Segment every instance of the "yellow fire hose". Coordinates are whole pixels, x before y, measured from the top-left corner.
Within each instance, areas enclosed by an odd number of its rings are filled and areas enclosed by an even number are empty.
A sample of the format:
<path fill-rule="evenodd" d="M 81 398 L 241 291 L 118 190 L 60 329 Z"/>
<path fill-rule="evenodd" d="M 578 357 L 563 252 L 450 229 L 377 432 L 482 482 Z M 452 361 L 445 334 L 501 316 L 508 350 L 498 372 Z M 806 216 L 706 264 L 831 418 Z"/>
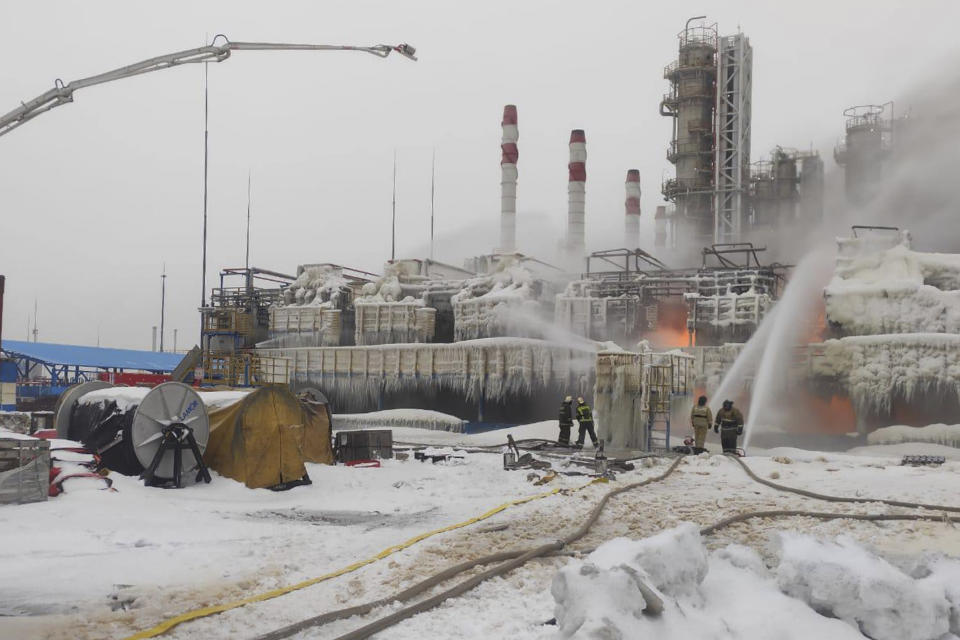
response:
<path fill-rule="evenodd" d="M 402 543 L 386 548 L 375 555 L 332 572 L 308 579 L 292 585 L 271 590 L 234 601 L 193 610 L 178 615 L 165 620 L 154 626 L 126 638 L 123 640 L 141 640 L 160 636 L 182 623 L 213 615 L 254 603 L 272 599 L 352 572 L 389 556 L 433 536 L 468 526 L 489 518 L 509 508 L 564 492 L 570 493 L 579 491 L 596 483 L 606 481 L 606 478 L 598 478 L 576 488 L 567 490 L 556 488 L 546 492 L 506 502 L 479 515 L 458 523 L 417 535 Z"/>

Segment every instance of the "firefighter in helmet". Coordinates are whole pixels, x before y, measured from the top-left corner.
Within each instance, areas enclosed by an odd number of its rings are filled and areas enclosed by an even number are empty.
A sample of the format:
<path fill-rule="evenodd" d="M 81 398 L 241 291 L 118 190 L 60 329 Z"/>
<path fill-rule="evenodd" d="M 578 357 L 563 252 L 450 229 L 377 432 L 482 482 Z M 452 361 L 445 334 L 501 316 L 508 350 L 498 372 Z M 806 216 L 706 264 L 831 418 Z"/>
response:
<path fill-rule="evenodd" d="M 568 395 L 564 399 L 561 404 L 559 412 L 559 428 L 560 432 L 558 440 L 559 444 L 566 447 L 570 444 L 570 437 L 573 424 L 573 416 L 572 397 Z"/>
<path fill-rule="evenodd" d="M 589 434 L 593 445 L 596 448 L 598 444 L 598 439 L 595 431 L 593 417 L 591 408 L 585 401 L 583 397 L 578 397 L 576 410 L 579 427 L 577 445 L 582 447 L 584 443 L 586 434 Z"/>
<path fill-rule="evenodd" d="M 737 440 L 738 436 L 742 435 L 744 422 L 743 415 L 738 409 L 733 406 L 733 401 L 729 400 L 725 400 L 721 409 L 717 412 L 713 430 L 720 433 L 721 437 L 722 448 L 725 453 L 735 453 L 737 449 Z"/>
<path fill-rule="evenodd" d="M 697 404 L 691 409 L 691 425 L 694 429 L 695 441 L 694 446 L 699 449 L 703 449 L 705 445 L 705 439 L 713 421 L 711 409 L 707 405 L 707 396 L 701 395 L 698 399 Z"/>

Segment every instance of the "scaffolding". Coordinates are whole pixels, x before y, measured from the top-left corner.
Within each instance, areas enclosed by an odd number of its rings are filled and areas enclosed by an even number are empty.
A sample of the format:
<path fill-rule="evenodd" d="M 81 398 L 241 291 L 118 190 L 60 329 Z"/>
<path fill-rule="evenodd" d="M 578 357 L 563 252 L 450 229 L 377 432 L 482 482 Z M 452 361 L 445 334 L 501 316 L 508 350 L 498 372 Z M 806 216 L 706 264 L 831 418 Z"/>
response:
<path fill-rule="evenodd" d="M 271 271 L 253 267 L 223 269 L 220 273 L 220 287 L 212 289 L 209 306 L 201 308 L 201 338 L 203 377 L 205 383 L 222 384 L 232 386 L 253 386 L 266 383 L 280 375 L 273 364 L 263 364 L 252 352 L 258 342 L 266 339 L 270 320 L 270 307 L 280 300 L 280 286 L 293 281 L 294 277 Z M 224 287 L 226 278 L 243 278 L 243 287 Z M 267 282 L 274 286 L 262 287 L 254 286 L 258 279 Z"/>
<path fill-rule="evenodd" d="M 720 37 L 718 51 L 718 70 L 716 118 L 717 126 L 714 189 L 714 242 L 720 243 L 740 240 L 747 203 L 746 195 L 749 183 L 752 95 L 752 48 L 747 37 L 742 34 Z"/>
<path fill-rule="evenodd" d="M 229 353 L 205 353 L 203 361 L 204 375 L 203 383 L 233 387 L 255 387 L 278 384 L 285 385 L 290 382 L 290 362 L 287 358 L 261 354 L 255 351 Z"/>

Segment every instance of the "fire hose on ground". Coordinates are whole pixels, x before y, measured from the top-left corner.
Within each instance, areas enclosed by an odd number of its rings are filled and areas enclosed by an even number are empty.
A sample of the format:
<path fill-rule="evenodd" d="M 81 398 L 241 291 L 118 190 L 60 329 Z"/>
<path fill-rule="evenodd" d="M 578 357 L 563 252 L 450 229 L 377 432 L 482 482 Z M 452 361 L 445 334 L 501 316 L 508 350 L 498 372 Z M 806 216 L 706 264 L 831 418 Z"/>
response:
<path fill-rule="evenodd" d="M 597 520 L 609 500 L 619 494 L 664 480 L 679 466 L 684 458 L 677 458 L 663 474 L 611 490 L 603 496 L 578 529 L 556 541 L 529 549 L 502 552 L 459 564 L 435 575 L 395 595 L 362 605 L 321 615 L 260 636 L 255 640 L 276 640 L 287 637 L 311 627 L 322 625 L 338 619 L 366 613 L 376 608 L 392 602 L 404 602 L 459 574 L 478 566 L 505 560 L 507 561 L 460 583 L 449 589 L 341 636 L 336 640 L 350 640 L 365 638 L 396 624 L 405 619 L 433 608 L 446 600 L 463 594 L 490 578 L 505 574 L 533 559 L 559 550 L 583 537 Z"/>
<path fill-rule="evenodd" d="M 530 560 L 555 553 L 584 536 L 596 521 L 608 501 L 617 495 L 668 478 L 682 461 L 681 456 L 663 474 L 613 490 L 604 495 L 581 526 L 571 534 L 556 542 L 530 549 L 502 552 L 455 565 L 420 582 L 401 592 L 361 605 L 327 613 L 288 626 L 258 637 L 254 640 L 279 640 L 311 628 L 356 615 L 364 615 L 377 608 L 396 602 L 406 602 L 420 594 L 460 574 L 479 566 L 503 561 L 507 561 L 432 597 L 393 613 L 339 637 L 334 640 L 358 640 L 369 637 L 406 619 L 433 608 L 446 600 L 463 594 L 488 579 L 506 574 Z M 820 512 L 800 510 L 768 510 L 741 513 L 721 520 L 700 529 L 701 536 L 711 535 L 723 528 L 752 519 L 765 518 L 806 517 L 824 520 L 843 519 L 866 521 L 902 521 L 939 520 L 952 523 L 960 523 L 960 518 L 952 518 L 945 515 L 939 518 L 932 514 L 859 514 Z M 960 512 L 960 507 L 955 507 L 881 499 L 832 496 L 777 484 L 759 477 L 737 456 L 728 456 L 738 462 L 751 479 L 774 489 L 824 501 L 850 503 L 878 503 L 907 508 L 919 508 L 944 512 Z M 643 596 L 651 605 L 653 615 L 662 610 L 662 601 L 651 591 Z"/>
<path fill-rule="evenodd" d="M 679 456 L 664 474 L 612 490 L 603 496 L 581 527 L 561 540 L 532 549 L 503 552 L 453 566 L 397 594 L 361 605 L 320 615 L 260 636 L 255 640 L 272 640 L 288 637 L 303 630 L 355 615 L 362 615 L 386 604 L 407 601 L 442 582 L 481 565 L 507 561 L 434 596 L 339 637 L 335 640 L 355 640 L 369 637 L 412 616 L 430 609 L 446 600 L 463 594 L 490 578 L 505 574 L 533 559 L 560 553 L 565 546 L 583 537 L 595 522 L 608 501 L 617 495 L 668 478 L 684 458 Z M 376 557 L 357 563 L 343 570 L 295 585 L 224 605 L 213 606 L 169 619 L 150 629 L 136 634 L 126 640 L 132 640 L 159 636 L 182 622 L 208 616 L 251 603 L 279 596 L 362 567 L 392 552 L 436 533 L 460 527 L 485 518 L 510 506 L 560 492 L 554 491 L 508 503 L 480 516 L 447 528 L 419 536 L 405 544 L 392 547 Z M 953 523 L 960 522 L 960 518 L 938 517 L 932 514 L 851 514 L 794 510 L 747 512 L 726 518 L 701 529 L 701 535 L 710 535 L 723 528 L 755 518 L 806 517 L 821 519 L 847 519 L 873 521 L 936 520 Z M 832 496 L 778 484 L 759 477 L 739 457 L 729 456 L 737 461 L 750 478 L 773 489 L 825 501 L 851 503 L 881 503 L 891 506 L 943 512 L 960 512 L 958 507 L 873 498 Z"/>

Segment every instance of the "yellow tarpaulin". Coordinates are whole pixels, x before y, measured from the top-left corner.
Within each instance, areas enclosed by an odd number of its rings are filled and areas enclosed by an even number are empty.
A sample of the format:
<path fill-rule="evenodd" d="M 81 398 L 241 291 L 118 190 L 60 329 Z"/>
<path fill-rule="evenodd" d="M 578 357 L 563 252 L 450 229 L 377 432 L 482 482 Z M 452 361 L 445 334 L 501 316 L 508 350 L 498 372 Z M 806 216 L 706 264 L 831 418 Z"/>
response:
<path fill-rule="evenodd" d="M 208 466 L 223 475 L 243 483 L 250 488 L 265 488 L 302 479 L 306 473 L 304 462 L 333 464 L 333 456 L 331 447 L 329 414 L 324 405 L 300 402 L 286 387 L 260 387 L 237 402 L 221 408 L 208 408 L 210 424 L 210 437 L 203 457 Z"/>

